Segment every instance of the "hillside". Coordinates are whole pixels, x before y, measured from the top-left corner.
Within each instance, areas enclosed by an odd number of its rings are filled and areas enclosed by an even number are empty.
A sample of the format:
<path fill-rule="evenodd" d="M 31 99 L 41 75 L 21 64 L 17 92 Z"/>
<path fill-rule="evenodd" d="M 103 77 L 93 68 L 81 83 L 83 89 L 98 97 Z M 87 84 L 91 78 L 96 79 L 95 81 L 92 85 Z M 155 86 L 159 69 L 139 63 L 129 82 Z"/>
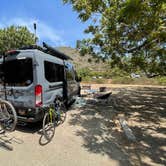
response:
<path fill-rule="evenodd" d="M 77 69 L 88 68 L 93 71 L 105 71 L 105 70 L 107 67 L 107 63 L 99 62 L 95 62 L 96 60 L 89 55 L 82 56 L 81 57 L 79 53 L 76 49 L 69 47 L 58 47 L 57 49 L 62 52 L 66 54 L 72 58 L 74 60 L 72 61 L 76 68 Z"/>

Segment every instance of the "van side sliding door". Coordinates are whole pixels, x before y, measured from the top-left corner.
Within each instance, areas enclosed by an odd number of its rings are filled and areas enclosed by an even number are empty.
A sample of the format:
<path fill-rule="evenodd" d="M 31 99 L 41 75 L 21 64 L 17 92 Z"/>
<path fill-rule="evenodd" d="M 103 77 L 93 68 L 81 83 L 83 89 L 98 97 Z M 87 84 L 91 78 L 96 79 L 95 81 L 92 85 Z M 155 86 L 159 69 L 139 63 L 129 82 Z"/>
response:
<path fill-rule="evenodd" d="M 78 84 L 75 78 L 75 73 L 73 67 L 70 63 L 69 63 L 65 65 L 66 74 L 67 88 L 67 94 L 68 92 L 67 96 L 69 100 L 71 99 L 72 101 L 72 98 L 78 94 Z"/>

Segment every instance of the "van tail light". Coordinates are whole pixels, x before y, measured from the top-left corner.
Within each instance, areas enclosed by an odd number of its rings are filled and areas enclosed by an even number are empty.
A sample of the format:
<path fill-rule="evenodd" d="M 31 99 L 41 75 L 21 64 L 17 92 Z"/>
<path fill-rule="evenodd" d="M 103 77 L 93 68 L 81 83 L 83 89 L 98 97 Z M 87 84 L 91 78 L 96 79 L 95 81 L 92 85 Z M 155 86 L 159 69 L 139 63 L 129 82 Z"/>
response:
<path fill-rule="evenodd" d="M 42 86 L 40 85 L 36 85 L 35 88 L 35 106 L 38 107 L 39 107 L 43 104 L 42 99 Z"/>

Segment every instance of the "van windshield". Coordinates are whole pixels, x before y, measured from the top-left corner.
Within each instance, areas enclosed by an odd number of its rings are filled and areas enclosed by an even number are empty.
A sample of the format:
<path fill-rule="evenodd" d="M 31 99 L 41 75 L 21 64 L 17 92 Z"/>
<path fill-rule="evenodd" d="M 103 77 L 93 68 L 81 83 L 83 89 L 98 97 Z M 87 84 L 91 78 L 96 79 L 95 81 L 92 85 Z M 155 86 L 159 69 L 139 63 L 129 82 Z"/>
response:
<path fill-rule="evenodd" d="M 31 84 L 32 84 L 33 80 L 33 73 L 32 60 L 31 58 L 27 58 L 25 59 L 19 59 L 8 61 L 7 61 L 2 65 L 1 63 L 0 69 L 4 76 L 6 85 L 9 86 L 27 86 Z"/>

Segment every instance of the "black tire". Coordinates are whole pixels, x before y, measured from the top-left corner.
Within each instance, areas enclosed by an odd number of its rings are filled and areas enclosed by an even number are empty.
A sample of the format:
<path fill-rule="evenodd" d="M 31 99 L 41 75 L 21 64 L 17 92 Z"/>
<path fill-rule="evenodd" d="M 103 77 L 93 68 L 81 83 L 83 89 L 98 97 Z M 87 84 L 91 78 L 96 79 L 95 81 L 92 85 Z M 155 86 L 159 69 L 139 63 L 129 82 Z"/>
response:
<path fill-rule="evenodd" d="M 49 113 L 50 112 L 46 112 L 43 119 L 43 134 L 45 138 L 49 141 L 51 141 L 55 133 L 55 127 L 57 126 L 56 117 L 55 119 L 55 114 L 56 113 L 52 112 L 52 123 L 51 121 L 51 117 Z"/>
<path fill-rule="evenodd" d="M 1 125 L 3 129 L 3 130 L 8 131 L 14 131 L 17 123 L 17 115 L 15 109 L 11 103 L 5 100 L 2 100 L 1 98 L 0 103 L 0 110 L 1 116 L 0 118 L 3 118 L 3 122 L 2 120 Z"/>
<path fill-rule="evenodd" d="M 66 119 L 67 113 L 66 114 L 67 110 L 65 104 L 62 102 L 61 102 L 59 110 L 60 114 L 60 117 L 59 124 L 63 124 L 64 123 Z"/>

